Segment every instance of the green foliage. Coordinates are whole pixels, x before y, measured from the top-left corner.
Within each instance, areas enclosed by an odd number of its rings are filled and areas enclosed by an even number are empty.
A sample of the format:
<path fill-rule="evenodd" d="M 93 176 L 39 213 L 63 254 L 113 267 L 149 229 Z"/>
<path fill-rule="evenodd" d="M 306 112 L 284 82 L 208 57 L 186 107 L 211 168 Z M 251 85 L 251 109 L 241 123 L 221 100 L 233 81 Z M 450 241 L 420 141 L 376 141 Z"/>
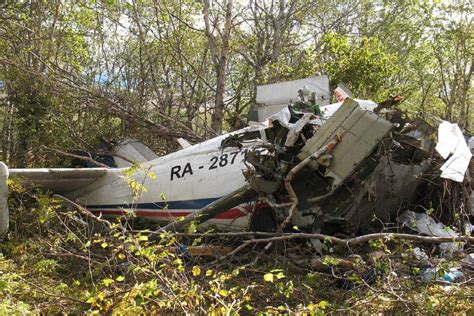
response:
<path fill-rule="evenodd" d="M 392 77 L 397 71 L 397 56 L 389 52 L 385 45 L 375 37 L 367 37 L 351 38 L 333 33 L 327 33 L 322 37 L 323 49 L 321 59 L 324 61 L 322 65 L 324 72 L 328 74 L 333 83 L 344 82 L 358 97 L 365 98 L 384 99 L 387 95 L 390 87 L 388 78 Z"/>

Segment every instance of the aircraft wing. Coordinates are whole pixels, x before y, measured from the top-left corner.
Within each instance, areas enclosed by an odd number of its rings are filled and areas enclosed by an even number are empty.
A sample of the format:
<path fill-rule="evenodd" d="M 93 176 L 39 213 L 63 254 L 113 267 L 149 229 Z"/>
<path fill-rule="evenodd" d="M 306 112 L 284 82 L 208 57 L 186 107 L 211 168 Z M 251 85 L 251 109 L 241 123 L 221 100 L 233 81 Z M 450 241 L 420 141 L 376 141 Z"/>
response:
<path fill-rule="evenodd" d="M 10 169 L 2 162 L 0 162 L 0 242 L 8 230 L 9 217 L 8 210 L 8 187 L 7 180 L 10 178 L 18 181 L 24 185 L 29 186 L 38 186 L 56 193 L 63 194 L 73 191 L 90 184 L 106 174 L 111 169 L 103 168 L 79 168 L 75 169 L 57 168 L 50 169 L 48 168 L 26 169 Z"/>
<path fill-rule="evenodd" d="M 23 185 L 30 186 L 38 186 L 56 193 L 63 194 L 74 191 L 90 184 L 107 173 L 109 169 L 105 168 L 36 168 L 32 169 L 8 169 L 9 178 L 20 181 Z"/>

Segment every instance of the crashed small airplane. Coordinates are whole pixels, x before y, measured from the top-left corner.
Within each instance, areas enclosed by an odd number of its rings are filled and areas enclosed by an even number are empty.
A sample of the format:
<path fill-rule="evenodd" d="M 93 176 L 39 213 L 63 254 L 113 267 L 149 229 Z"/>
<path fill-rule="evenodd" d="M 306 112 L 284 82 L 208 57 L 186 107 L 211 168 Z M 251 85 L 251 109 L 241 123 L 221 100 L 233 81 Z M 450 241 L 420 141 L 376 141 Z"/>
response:
<path fill-rule="evenodd" d="M 382 104 L 346 97 L 343 102 L 328 104 L 327 89 L 325 93 L 307 93 L 308 87 L 299 91 L 299 101 L 292 106 L 275 107 L 265 123 L 251 123 L 249 127 L 202 142 L 156 159 L 152 153 L 138 165 L 126 167 L 123 163 L 117 168 L 8 169 L 5 164 L 0 163 L 0 235 L 8 231 L 7 178 L 13 178 L 28 186 L 35 185 L 58 194 L 83 206 L 94 214 L 106 216 L 118 216 L 129 214 L 168 224 L 162 229 L 180 229 L 184 224 L 195 221 L 203 227 L 213 226 L 220 230 L 242 230 L 269 231 L 282 230 L 290 224 L 302 230 L 314 232 L 333 230 L 345 232 L 367 229 L 373 216 L 386 221 L 397 212 L 402 204 L 415 198 L 422 174 L 430 167 L 429 157 L 434 148 L 433 137 L 435 130 L 419 118 L 408 123 L 392 106 L 400 100 L 396 97 Z M 291 88 L 302 82 L 290 82 Z M 275 89 L 269 85 L 263 92 Z"/>

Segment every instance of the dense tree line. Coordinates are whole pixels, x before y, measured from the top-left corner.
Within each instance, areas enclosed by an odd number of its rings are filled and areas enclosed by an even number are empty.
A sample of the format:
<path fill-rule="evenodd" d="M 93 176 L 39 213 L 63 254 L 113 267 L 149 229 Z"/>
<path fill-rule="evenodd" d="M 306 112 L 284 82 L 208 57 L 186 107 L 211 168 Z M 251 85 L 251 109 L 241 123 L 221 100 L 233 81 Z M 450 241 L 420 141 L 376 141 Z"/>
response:
<path fill-rule="evenodd" d="M 177 148 L 175 139 L 181 137 L 196 142 L 228 130 L 239 128 L 246 120 L 246 113 L 255 103 L 257 85 L 327 73 L 333 85 L 343 81 L 359 98 L 370 98 L 380 102 L 390 94 L 399 94 L 406 97 L 402 107 L 414 115 L 423 115 L 426 119 L 441 118 L 456 122 L 468 132 L 472 129 L 473 73 L 473 25 L 470 1 L 395 0 L 391 1 L 347 0 L 281 0 L 217 1 L 207 0 L 53 1 L 30 0 L 26 1 L 4 1 L 0 3 L 0 97 L 1 159 L 11 165 L 58 165 L 60 158 L 51 154 L 53 149 L 89 149 L 97 143 L 125 137 L 137 137 L 161 153 Z"/>

